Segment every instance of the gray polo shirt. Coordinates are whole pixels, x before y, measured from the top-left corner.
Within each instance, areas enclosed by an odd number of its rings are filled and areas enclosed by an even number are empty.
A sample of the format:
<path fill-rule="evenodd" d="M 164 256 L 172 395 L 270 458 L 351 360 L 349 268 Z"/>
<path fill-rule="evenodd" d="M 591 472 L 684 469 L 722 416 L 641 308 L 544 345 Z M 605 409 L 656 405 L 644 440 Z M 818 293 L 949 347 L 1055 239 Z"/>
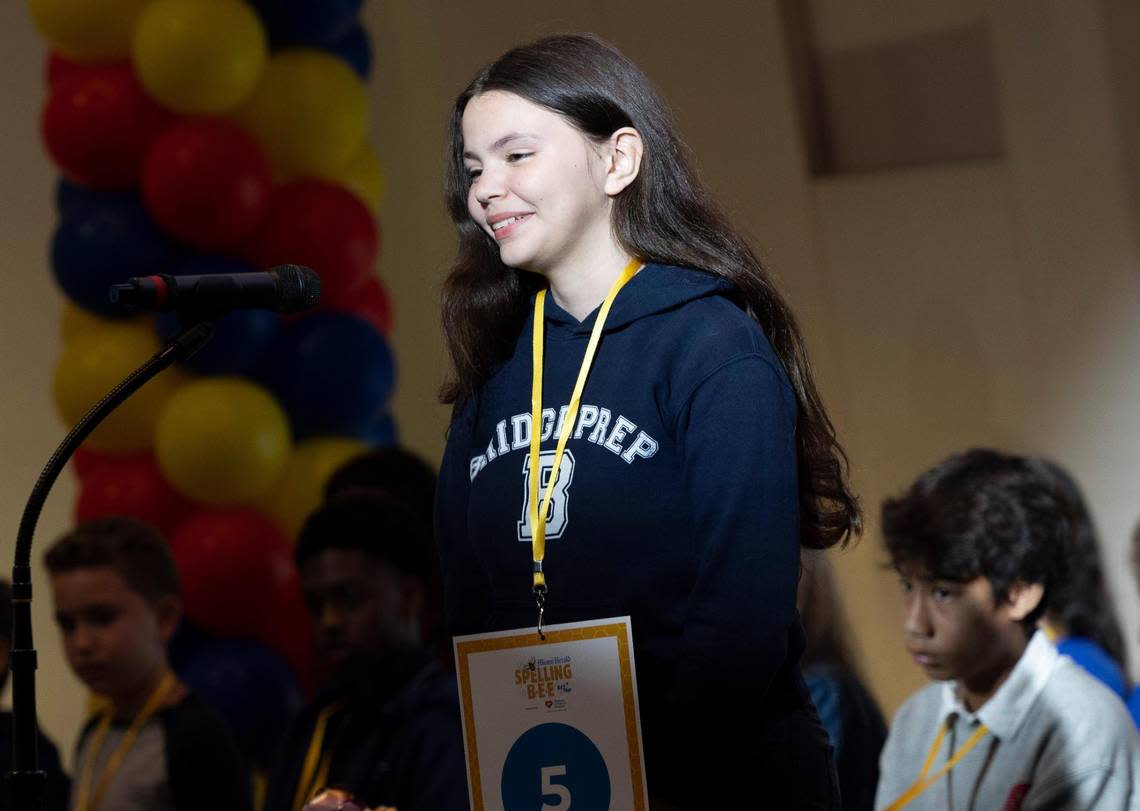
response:
<path fill-rule="evenodd" d="M 99 811 L 173 811 L 174 807 L 167 777 L 165 742 L 161 722 L 158 717 L 152 717 L 143 726 L 117 772 L 109 783 Z M 77 799 L 79 776 L 90 757 L 96 758 L 93 782 L 97 784 L 111 757 L 126 732 L 126 727 L 112 725 L 98 751 L 92 751 L 93 735 L 86 735 L 79 749 L 69 808 L 74 811 Z M 202 775 L 203 779 L 208 780 L 210 775 Z"/>
<path fill-rule="evenodd" d="M 969 712 L 959 700 L 952 682 L 934 682 L 910 697 L 896 715 L 880 758 L 880 778 L 874 807 L 884 809 L 907 790 L 918 775 L 942 724 L 950 724 L 930 771 L 933 775 L 983 723 L 990 732 L 948 773 L 913 800 L 907 809 L 976 809 L 980 811 L 1012 811 L 1036 809 L 1095 809 L 1102 811 L 1140 808 L 1140 740 L 1127 710 L 1118 697 L 1068 658 L 1061 656 L 1043 633 L 1036 632 L 1006 681 L 976 713 Z"/>

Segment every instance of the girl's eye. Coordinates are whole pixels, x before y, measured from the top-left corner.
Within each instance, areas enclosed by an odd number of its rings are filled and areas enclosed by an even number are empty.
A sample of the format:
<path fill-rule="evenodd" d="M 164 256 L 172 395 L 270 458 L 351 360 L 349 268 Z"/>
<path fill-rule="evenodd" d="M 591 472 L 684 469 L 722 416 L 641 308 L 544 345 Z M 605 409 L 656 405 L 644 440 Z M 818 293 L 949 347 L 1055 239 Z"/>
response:
<path fill-rule="evenodd" d="M 513 152 L 507 154 L 507 162 L 517 162 L 528 157 L 534 153 L 526 152 Z"/>
<path fill-rule="evenodd" d="M 948 600 L 953 596 L 953 592 L 949 589 L 945 588 L 934 588 L 932 591 L 932 595 L 936 601 L 944 601 Z"/>
<path fill-rule="evenodd" d="M 480 176 L 481 172 L 481 169 L 473 169 L 468 169 L 467 175 L 469 180 L 473 180 Z"/>

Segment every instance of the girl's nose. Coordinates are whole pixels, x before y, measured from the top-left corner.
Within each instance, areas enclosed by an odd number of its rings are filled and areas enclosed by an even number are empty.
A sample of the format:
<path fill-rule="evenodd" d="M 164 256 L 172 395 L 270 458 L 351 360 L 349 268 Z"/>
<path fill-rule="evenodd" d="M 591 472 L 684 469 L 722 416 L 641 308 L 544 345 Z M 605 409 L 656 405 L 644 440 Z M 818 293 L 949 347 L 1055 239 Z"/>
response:
<path fill-rule="evenodd" d="M 502 197 L 504 190 L 501 180 L 495 174 L 485 170 L 473 181 L 473 191 L 478 202 L 486 208 L 494 200 Z"/>

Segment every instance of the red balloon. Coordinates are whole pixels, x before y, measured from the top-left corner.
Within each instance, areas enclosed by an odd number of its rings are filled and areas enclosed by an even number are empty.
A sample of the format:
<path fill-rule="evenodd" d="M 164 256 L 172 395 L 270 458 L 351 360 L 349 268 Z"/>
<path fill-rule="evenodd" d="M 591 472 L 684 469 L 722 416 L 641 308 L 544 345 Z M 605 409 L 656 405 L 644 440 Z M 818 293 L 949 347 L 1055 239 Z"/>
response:
<path fill-rule="evenodd" d="M 181 120 L 169 127 L 154 141 L 146 155 L 142 173 L 143 195 L 149 212 L 163 229 L 178 240 L 204 251 L 227 251 L 233 249 L 256 228 L 266 213 L 272 184 L 269 161 L 258 142 L 231 123 L 218 119 L 200 119 Z"/>
<path fill-rule="evenodd" d="M 356 315 L 373 325 L 381 334 L 388 336 L 391 330 L 393 318 L 391 302 L 387 291 L 380 279 L 373 274 L 354 290 L 352 300 L 335 309 Z M 331 309 L 322 303 L 321 310 Z"/>
<path fill-rule="evenodd" d="M 280 655 L 290 665 L 304 693 L 310 698 L 315 691 L 319 678 L 316 665 L 316 657 L 312 624 L 302 598 L 299 578 L 295 575 L 290 581 L 284 582 L 270 601 L 273 605 L 272 619 L 259 635 L 260 641 Z"/>
<path fill-rule="evenodd" d="M 192 509 L 192 505 L 175 490 L 163 476 L 153 455 L 146 454 L 101 458 L 83 479 L 76 507 L 76 522 L 82 522 L 101 517 L 118 516 L 133 518 L 149 524 L 168 536 Z"/>
<path fill-rule="evenodd" d="M 291 591 L 299 599 L 296 570 L 288 537 L 267 517 L 250 508 L 211 508 L 198 511 L 185 520 L 171 536 L 171 547 L 181 580 L 184 607 L 187 618 L 202 630 L 219 636 L 249 639 L 269 644 L 267 637 L 274 626 L 281 602 L 289 600 Z"/>
<path fill-rule="evenodd" d="M 47 149 L 53 159 L 70 179 L 97 190 L 129 189 L 137 183 L 146 149 L 170 119 L 169 115 L 145 93 L 129 65 L 104 64 L 78 67 L 66 71 L 54 85 L 42 116 L 41 127 Z"/>
<path fill-rule="evenodd" d="M 45 73 L 49 87 L 53 88 L 60 80 L 83 69 L 83 63 L 74 61 L 56 52 L 49 52 L 46 62 Z"/>
<path fill-rule="evenodd" d="M 71 461 L 74 471 L 80 481 L 84 480 L 97 468 L 109 460 L 114 460 L 114 456 L 90 450 L 85 445 L 81 445 L 72 456 Z"/>
<path fill-rule="evenodd" d="M 243 253 L 249 262 L 263 269 L 288 262 L 308 266 L 318 272 L 322 282 L 322 303 L 328 308 L 339 309 L 351 304 L 358 288 L 371 276 L 380 248 L 380 235 L 375 219 L 358 197 L 341 186 L 315 179 L 299 179 L 287 183 L 274 190 L 267 215 L 261 226 L 246 243 Z"/>

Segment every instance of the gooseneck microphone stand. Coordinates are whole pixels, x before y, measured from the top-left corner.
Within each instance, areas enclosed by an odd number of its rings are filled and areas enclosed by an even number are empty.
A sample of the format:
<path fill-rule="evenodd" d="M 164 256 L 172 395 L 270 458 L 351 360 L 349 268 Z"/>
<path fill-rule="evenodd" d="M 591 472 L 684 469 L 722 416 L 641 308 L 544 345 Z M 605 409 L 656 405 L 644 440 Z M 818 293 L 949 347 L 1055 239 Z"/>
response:
<path fill-rule="evenodd" d="M 181 324 L 190 324 L 149 360 L 133 372 L 92 408 L 67 435 L 45 466 L 27 502 L 18 531 L 12 580 L 13 613 L 12 646 L 10 657 L 13 686 L 13 768 L 8 777 L 13 809 L 17 811 L 40 811 L 46 776 L 39 768 L 35 689 L 36 653 L 33 644 L 31 613 L 32 588 L 30 558 L 35 527 L 47 496 L 65 465 L 82 442 L 110 413 L 149 380 L 174 363 L 189 358 L 209 340 L 214 330 L 212 316 L 179 312 Z"/>

